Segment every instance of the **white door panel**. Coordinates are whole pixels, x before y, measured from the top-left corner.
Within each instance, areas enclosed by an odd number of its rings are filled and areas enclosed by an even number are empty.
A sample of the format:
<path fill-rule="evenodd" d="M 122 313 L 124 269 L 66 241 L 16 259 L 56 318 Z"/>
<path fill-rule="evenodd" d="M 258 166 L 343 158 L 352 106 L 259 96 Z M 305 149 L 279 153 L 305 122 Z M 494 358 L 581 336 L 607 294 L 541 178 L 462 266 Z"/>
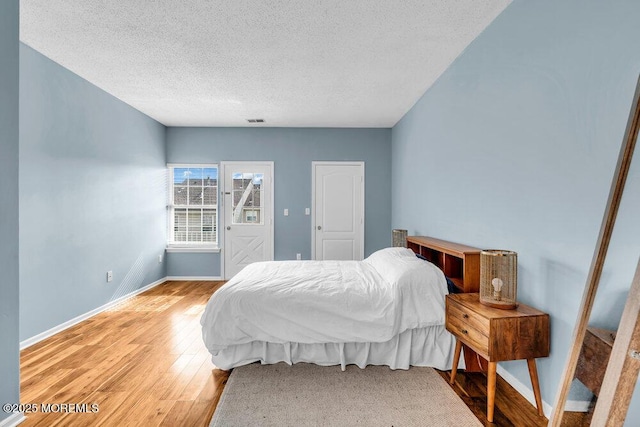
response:
<path fill-rule="evenodd" d="M 322 259 L 345 260 L 354 260 L 356 253 L 353 240 L 333 240 L 325 239 L 322 241 L 323 245 L 322 252 L 324 257 L 326 257 Z"/>
<path fill-rule="evenodd" d="M 230 241 L 231 247 L 229 248 L 231 255 L 232 263 L 241 268 L 251 263 L 265 260 L 265 250 L 264 239 L 260 236 L 234 236 Z"/>
<path fill-rule="evenodd" d="M 273 187 L 272 183 L 273 163 L 267 162 L 226 162 L 222 164 L 224 177 L 224 249 L 224 273 L 225 279 L 230 279 L 244 267 L 254 262 L 273 260 Z"/>
<path fill-rule="evenodd" d="M 322 192 L 322 215 L 325 233 L 332 232 L 354 232 L 355 222 L 356 219 L 353 205 L 355 189 L 360 183 L 358 178 L 348 173 L 334 173 L 330 175 L 321 176 L 323 181 L 321 184 Z"/>
<path fill-rule="evenodd" d="M 364 248 L 364 162 L 313 162 L 313 191 L 314 218 L 313 245 L 314 259 L 321 260 L 363 260 Z"/>

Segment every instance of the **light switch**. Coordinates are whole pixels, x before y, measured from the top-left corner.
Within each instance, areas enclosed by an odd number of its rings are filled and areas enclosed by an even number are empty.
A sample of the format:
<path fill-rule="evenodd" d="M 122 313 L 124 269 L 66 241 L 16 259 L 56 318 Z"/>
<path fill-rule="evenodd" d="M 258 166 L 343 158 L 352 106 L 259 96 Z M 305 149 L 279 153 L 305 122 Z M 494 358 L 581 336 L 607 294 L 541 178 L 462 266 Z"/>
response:
<path fill-rule="evenodd" d="M 289 211 L 288 209 L 284 209 L 284 216 L 288 216 L 289 215 Z"/>
<path fill-rule="evenodd" d="M 305 208 L 305 215 L 310 215 L 310 208 Z"/>

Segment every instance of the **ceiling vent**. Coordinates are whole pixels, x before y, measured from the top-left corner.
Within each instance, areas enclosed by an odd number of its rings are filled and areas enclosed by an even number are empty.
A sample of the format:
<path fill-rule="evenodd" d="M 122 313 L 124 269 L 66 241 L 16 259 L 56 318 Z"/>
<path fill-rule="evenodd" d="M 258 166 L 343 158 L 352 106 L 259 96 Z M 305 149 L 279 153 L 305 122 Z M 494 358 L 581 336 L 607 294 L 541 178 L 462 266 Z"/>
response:
<path fill-rule="evenodd" d="M 248 119 L 246 120 L 250 123 L 263 123 L 266 121 L 263 119 Z"/>

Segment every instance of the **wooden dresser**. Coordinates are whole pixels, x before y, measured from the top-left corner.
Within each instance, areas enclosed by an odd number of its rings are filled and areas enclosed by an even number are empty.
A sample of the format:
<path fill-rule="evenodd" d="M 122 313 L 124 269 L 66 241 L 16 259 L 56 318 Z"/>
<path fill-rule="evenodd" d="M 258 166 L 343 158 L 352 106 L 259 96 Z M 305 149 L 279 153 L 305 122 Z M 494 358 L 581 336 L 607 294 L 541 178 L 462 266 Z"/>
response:
<path fill-rule="evenodd" d="M 481 304 L 477 293 L 446 295 L 446 329 L 457 338 L 456 347 L 450 382 L 454 383 L 461 350 L 463 344 L 469 347 L 488 362 L 487 379 L 487 420 L 493 423 L 497 361 L 527 359 L 528 366 L 537 407 L 540 415 L 544 415 L 542 405 L 535 358 L 548 357 L 550 349 L 549 315 L 521 303 L 516 309 L 510 310 L 498 309 Z"/>

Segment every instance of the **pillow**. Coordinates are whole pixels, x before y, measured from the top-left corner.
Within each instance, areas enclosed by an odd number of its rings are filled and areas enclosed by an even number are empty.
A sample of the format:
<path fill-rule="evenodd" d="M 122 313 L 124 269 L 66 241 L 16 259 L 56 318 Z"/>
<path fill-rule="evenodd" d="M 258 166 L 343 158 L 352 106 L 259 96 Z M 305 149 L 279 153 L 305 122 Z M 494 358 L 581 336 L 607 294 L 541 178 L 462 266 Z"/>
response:
<path fill-rule="evenodd" d="M 448 292 L 451 294 L 459 293 L 461 292 L 460 290 L 453 282 L 449 277 L 445 276 L 445 277 L 447 284 Z"/>
<path fill-rule="evenodd" d="M 363 261 L 371 266 L 390 284 L 397 283 L 406 271 L 410 270 L 410 266 L 420 262 L 414 255 L 413 251 L 409 249 L 401 247 L 392 247 L 382 249 L 373 253 Z"/>
<path fill-rule="evenodd" d="M 424 262 L 417 258 L 412 250 L 401 247 L 394 247 L 380 250 L 371 255 L 363 261 L 373 267 L 386 282 L 391 285 L 408 286 L 416 285 L 427 288 L 435 287 L 441 289 L 443 294 L 446 292 L 446 284 L 443 273 L 434 265 L 428 262 Z"/>
<path fill-rule="evenodd" d="M 389 247 L 377 251 L 373 253 L 363 261 L 373 265 L 386 262 L 390 260 L 415 259 L 414 251 L 403 247 Z"/>

